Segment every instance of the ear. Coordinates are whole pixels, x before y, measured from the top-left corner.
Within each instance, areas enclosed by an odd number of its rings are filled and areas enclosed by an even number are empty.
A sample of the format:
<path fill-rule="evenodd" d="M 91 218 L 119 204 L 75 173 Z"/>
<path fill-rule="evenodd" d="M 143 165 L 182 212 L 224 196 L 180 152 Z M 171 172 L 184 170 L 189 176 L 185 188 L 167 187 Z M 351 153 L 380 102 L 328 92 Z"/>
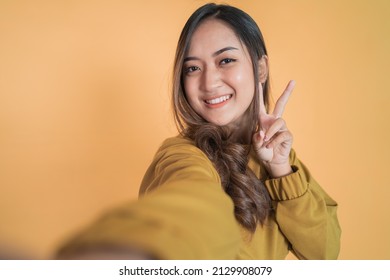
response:
<path fill-rule="evenodd" d="M 268 78 L 268 57 L 265 55 L 263 55 L 259 60 L 258 67 L 259 67 L 258 71 L 259 75 L 259 80 L 262 84 L 266 82 Z"/>

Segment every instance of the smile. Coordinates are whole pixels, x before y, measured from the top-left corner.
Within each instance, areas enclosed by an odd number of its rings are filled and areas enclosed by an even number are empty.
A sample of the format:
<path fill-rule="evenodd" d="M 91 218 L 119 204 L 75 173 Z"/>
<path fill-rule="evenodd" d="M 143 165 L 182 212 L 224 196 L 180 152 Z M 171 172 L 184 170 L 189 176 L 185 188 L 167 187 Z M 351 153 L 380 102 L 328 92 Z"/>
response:
<path fill-rule="evenodd" d="M 219 104 L 224 102 L 228 100 L 232 97 L 231 93 L 230 95 L 227 95 L 216 98 L 215 99 L 205 100 L 205 103 L 213 105 Z"/>

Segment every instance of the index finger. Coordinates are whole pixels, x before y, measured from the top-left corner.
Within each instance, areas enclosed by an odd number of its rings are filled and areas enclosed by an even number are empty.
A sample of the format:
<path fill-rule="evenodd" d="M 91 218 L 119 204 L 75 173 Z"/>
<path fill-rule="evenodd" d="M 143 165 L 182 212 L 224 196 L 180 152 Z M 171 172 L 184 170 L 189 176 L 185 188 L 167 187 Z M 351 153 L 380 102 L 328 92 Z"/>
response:
<path fill-rule="evenodd" d="M 260 111 L 260 115 L 262 115 L 266 114 L 266 110 L 264 102 L 263 92 L 263 88 L 261 83 L 259 83 L 259 101 Z"/>
<path fill-rule="evenodd" d="M 296 84 L 294 80 L 291 80 L 288 84 L 286 88 L 282 94 L 277 101 L 273 112 L 273 115 L 278 118 L 281 117 L 285 109 L 285 107 L 292 92 Z"/>

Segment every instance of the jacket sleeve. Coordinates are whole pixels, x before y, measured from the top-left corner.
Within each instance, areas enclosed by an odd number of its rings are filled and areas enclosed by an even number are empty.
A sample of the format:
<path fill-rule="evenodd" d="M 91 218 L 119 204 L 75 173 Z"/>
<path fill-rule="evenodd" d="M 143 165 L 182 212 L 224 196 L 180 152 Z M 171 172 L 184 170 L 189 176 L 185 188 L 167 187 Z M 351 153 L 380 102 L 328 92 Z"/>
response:
<path fill-rule="evenodd" d="M 300 259 L 337 259 L 339 252 L 341 231 L 337 217 L 337 204 L 319 185 L 310 174 L 308 170 L 298 159 L 294 151 L 291 151 L 290 160 L 294 173 L 281 178 L 266 180 L 265 184 L 274 203 L 276 220 L 281 230 L 288 240 L 289 240 L 292 252 Z"/>
<path fill-rule="evenodd" d="M 214 169 L 201 152 L 194 147 L 182 145 L 173 148 L 160 149 L 145 176 L 141 186 L 142 197 L 137 201 L 128 203 L 109 212 L 72 239 L 60 250 L 59 258 L 70 258 L 80 252 L 101 248 L 134 248 L 139 249 L 158 259 L 233 259 L 237 254 L 241 242 L 239 230 L 234 215 L 234 210 L 232 201 L 224 192 Z"/>

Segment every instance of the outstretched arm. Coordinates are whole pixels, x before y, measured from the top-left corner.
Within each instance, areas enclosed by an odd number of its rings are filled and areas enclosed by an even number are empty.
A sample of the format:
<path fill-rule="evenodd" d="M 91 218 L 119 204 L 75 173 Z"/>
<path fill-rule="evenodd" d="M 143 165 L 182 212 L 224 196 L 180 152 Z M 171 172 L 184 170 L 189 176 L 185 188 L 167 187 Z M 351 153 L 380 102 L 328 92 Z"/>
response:
<path fill-rule="evenodd" d="M 240 247 L 241 238 L 238 226 L 234 216 L 233 204 L 230 198 L 223 190 L 211 164 L 200 150 L 191 145 L 183 144 L 160 150 L 157 154 L 142 184 L 143 195 L 138 201 L 130 202 L 108 212 L 65 244 L 59 252 L 57 258 L 79 259 L 92 258 L 125 258 L 189 259 L 234 259 Z"/>

